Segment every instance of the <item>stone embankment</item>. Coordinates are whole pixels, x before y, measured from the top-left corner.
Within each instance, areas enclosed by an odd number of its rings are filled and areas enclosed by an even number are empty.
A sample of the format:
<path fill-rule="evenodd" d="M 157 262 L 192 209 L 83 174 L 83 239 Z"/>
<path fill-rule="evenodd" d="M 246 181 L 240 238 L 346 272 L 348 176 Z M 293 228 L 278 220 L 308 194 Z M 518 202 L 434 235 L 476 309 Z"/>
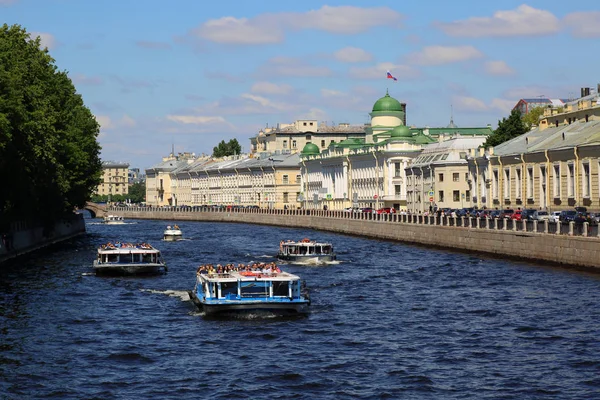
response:
<path fill-rule="evenodd" d="M 10 230 L 1 234 L 0 241 L 0 264 L 8 260 L 27 254 L 45 247 L 71 238 L 86 233 L 83 215 L 79 214 L 74 214 L 57 223 L 52 230 L 45 230 L 41 227 L 30 227 L 23 223 L 16 223 L 12 225 Z"/>
<path fill-rule="evenodd" d="M 583 268 L 600 271 L 600 240 L 598 227 L 572 223 L 566 224 L 531 221 L 495 220 L 464 217 L 460 218 L 413 215 L 389 215 L 357 214 L 340 211 L 302 210 L 224 209 L 178 207 L 162 208 L 110 208 L 111 213 L 132 219 L 152 219 L 174 221 L 206 221 L 248 223 L 322 230 L 397 241 L 460 251 L 526 260 L 541 263 Z"/>

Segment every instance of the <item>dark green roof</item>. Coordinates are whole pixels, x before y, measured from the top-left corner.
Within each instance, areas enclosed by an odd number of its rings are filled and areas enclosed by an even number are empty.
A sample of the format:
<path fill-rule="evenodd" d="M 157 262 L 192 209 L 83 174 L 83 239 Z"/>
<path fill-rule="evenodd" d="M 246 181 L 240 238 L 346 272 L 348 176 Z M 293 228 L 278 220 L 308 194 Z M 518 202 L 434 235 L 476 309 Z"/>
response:
<path fill-rule="evenodd" d="M 320 152 L 318 146 L 312 143 L 307 143 L 304 147 L 302 151 L 302 155 L 316 155 L 320 154 Z"/>
<path fill-rule="evenodd" d="M 394 98 L 390 96 L 387 91 L 385 96 L 377 100 L 374 105 L 372 111 L 375 112 L 402 112 L 402 107 L 399 101 Z"/>
<path fill-rule="evenodd" d="M 392 138 L 411 137 L 412 135 L 410 128 L 404 125 L 400 125 L 391 130 L 390 135 Z"/>

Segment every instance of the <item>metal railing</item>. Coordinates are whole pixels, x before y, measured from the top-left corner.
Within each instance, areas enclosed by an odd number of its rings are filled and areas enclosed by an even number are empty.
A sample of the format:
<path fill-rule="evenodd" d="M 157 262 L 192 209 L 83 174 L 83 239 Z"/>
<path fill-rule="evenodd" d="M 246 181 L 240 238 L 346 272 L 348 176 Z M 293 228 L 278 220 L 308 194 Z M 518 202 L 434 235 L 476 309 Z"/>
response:
<path fill-rule="evenodd" d="M 290 216 L 306 216 L 339 219 L 369 221 L 381 223 L 429 225 L 460 228 L 494 230 L 536 234 L 563 235 L 600 238 L 600 232 L 598 224 L 568 222 L 533 221 L 525 220 L 520 221 L 507 218 L 484 218 L 463 216 L 459 217 L 415 214 L 405 214 L 401 213 L 385 214 L 354 212 L 338 210 L 293 209 L 289 210 L 234 207 L 175 206 L 159 207 L 121 207 L 109 206 L 106 211 L 169 213 L 233 213 L 256 214 Z"/>

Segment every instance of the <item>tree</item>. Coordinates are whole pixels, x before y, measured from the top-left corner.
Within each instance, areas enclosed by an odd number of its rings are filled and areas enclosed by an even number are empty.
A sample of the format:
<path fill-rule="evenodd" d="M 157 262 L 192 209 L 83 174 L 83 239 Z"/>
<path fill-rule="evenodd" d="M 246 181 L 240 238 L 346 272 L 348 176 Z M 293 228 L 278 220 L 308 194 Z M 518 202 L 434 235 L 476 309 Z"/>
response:
<path fill-rule="evenodd" d="M 2 174 L 4 190 L 0 191 L 0 221 L 7 223 L 18 220 L 29 220 L 49 227 L 66 213 L 83 206 L 99 183 L 102 169 L 99 155 L 100 147 L 96 140 L 99 132 L 99 125 L 64 71 L 58 71 L 47 48 L 41 49 L 40 37 L 32 39 L 26 30 L 17 25 L 9 26 L 5 24 L 0 27 L 0 170 Z"/>
<path fill-rule="evenodd" d="M 514 108 L 508 118 L 504 117 L 500 122 L 499 120 L 497 129 L 487 139 L 483 146 L 486 147 L 493 147 L 512 139 L 527 132 L 528 128 L 522 120 L 520 112 Z"/>
<path fill-rule="evenodd" d="M 213 157 L 218 158 L 227 156 L 232 155 L 241 154 L 241 146 L 235 138 L 226 143 L 223 139 L 218 145 L 218 146 L 213 148 Z"/>
<path fill-rule="evenodd" d="M 132 203 L 138 203 L 145 202 L 146 189 L 145 184 L 144 182 L 138 182 L 140 183 L 135 183 L 130 186 L 128 191 L 129 193 L 127 197 L 131 200 Z"/>
<path fill-rule="evenodd" d="M 526 114 L 522 116 L 522 119 L 528 129 L 531 129 L 533 125 L 538 125 L 539 119 L 544 113 L 545 109 L 544 107 L 534 107 Z"/>

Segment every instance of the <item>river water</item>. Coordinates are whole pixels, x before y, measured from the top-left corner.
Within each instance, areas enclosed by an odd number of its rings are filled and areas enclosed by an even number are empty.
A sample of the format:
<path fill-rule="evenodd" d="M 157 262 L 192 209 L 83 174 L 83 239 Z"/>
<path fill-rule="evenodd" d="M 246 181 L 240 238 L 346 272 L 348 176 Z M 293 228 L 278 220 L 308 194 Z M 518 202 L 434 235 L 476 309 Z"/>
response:
<path fill-rule="evenodd" d="M 241 224 L 137 220 L 125 225 L 106 226 L 87 219 L 87 235 L 0 269 L 0 399 L 365 399 L 600 399 L 600 275 L 507 261 L 326 232 Z M 252 315 L 242 318 L 206 319 L 188 299 L 187 293 L 194 285 L 196 267 L 201 263 L 267 261 L 277 252 L 279 240 L 308 238 L 333 242 L 341 263 L 322 266 L 282 265 L 283 269 L 302 276 L 311 292 L 311 313 L 305 318 L 281 318 Z M 150 277 L 95 277 L 91 267 L 98 244 L 117 240 L 133 242 L 146 241 L 161 249 L 169 267 L 169 274 Z M 176 242 L 161 242 L 162 232 L 167 224 L 179 223 L 187 240 Z"/>

